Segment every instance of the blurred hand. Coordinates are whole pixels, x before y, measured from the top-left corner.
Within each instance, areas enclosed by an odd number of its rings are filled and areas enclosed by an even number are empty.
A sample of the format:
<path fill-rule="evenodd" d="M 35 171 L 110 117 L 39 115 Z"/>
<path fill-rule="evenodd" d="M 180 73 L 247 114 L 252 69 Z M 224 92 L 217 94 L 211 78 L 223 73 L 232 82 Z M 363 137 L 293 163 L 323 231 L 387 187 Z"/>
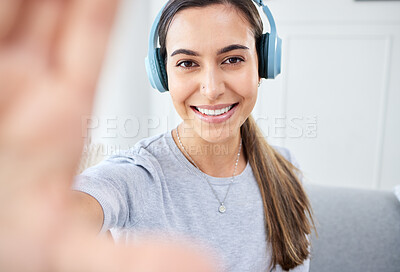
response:
<path fill-rule="evenodd" d="M 102 241 L 85 233 L 76 232 L 69 229 L 68 219 L 65 215 L 68 208 L 70 187 L 79 162 L 86 128 L 85 118 L 90 115 L 97 81 L 117 5 L 118 0 L 0 0 L 0 271 L 133 271 L 181 271 L 212 271 L 207 259 L 182 246 L 151 242 L 131 248 L 116 248 L 107 241 Z"/>
<path fill-rule="evenodd" d="M 41 271 L 48 259 L 47 255 L 51 250 L 50 246 L 64 225 L 62 215 L 66 202 L 66 192 L 69 188 L 80 157 L 85 126 L 81 122 L 82 117 L 90 115 L 97 80 L 117 5 L 117 0 L 0 0 L 0 223 L 0 270 Z"/>
<path fill-rule="evenodd" d="M 80 242 L 76 239 L 69 240 L 70 244 L 63 244 L 62 250 L 62 254 L 58 254 L 57 263 L 56 267 L 63 268 L 57 271 L 64 272 L 129 272 L 216 272 L 215 261 L 209 252 L 205 252 L 204 248 L 196 247 L 186 242 L 176 240 L 172 241 L 165 238 L 148 237 L 140 241 L 135 242 L 135 245 L 129 245 L 125 247 L 120 246 L 110 248 L 109 241 L 103 240 L 93 240 L 89 243 L 86 235 Z M 82 241 L 88 242 L 83 246 Z"/>

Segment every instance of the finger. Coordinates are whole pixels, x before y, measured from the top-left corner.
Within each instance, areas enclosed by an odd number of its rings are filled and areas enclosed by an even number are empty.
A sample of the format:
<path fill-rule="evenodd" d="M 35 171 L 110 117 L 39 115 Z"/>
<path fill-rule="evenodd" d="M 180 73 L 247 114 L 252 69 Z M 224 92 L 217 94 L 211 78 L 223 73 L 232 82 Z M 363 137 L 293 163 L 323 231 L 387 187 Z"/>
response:
<path fill-rule="evenodd" d="M 61 13 L 64 1 L 58 0 L 30 0 L 27 6 L 26 18 L 25 18 L 21 33 L 23 41 L 37 50 L 41 53 L 45 53 L 48 52 L 54 40 L 60 18 Z"/>
<path fill-rule="evenodd" d="M 6 37 L 7 37 L 13 28 L 16 24 L 18 16 L 19 13 L 21 8 L 22 0 L 1 0 L 0 3 L 0 41 L 1 41 Z"/>
<path fill-rule="evenodd" d="M 60 17 L 64 3 L 64 0 L 30 0 L 25 2 L 24 1 L 23 9 L 21 13 L 21 18 L 18 18 L 17 26 L 14 30 L 11 36 L 12 41 L 22 50 L 26 51 L 27 54 L 35 54 L 37 59 L 41 58 L 44 62 L 48 57 L 47 55 L 54 41 L 56 32 L 59 26 Z"/>
<path fill-rule="evenodd" d="M 64 29 L 60 37 L 58 49 L 56 53 L 57 63 L 60 69 L 60 72 L 77 85 L 77 88 L 68 91 L 81 91 L 84 89 L 92 95 L 95 88 L 108 41 L 110 31 L 114 21 L 118 0 L 72 0 L 69 5 L 64 23 Z"/>
<path fill-rule="evenodd" d="M 24 90 L 23 85 L 27 83 L 28 78 L 36 78 L 32 73 L 40 74 L 40 71 L 48 69 L 50 58 L 50 52 L 54 42 L 57 30 L 59 26 L 60 16 L 64 0 L 30 0 L 24 2 L 11 32 L 3 43 L 0 49 L 0 116 L 3 111 L 7 110 L 7 106 L 13 104 L 12 100 L 15 100 L 19 94 L 18 90 Z M 0 0 L 0 3 L 6 2 L 9 0 Z"/>

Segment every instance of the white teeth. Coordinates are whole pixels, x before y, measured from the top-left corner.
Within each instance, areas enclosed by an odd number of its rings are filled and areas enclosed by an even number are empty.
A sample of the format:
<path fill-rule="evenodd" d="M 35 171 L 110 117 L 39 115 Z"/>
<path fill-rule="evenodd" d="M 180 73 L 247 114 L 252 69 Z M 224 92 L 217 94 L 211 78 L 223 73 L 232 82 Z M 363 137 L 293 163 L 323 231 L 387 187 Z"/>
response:
<path fill-rule="evenodd" d="M 225 108 L 217 110 L 212 110 L 204 109 L 196 107 L 197 110 L 202 113 L 206 115 L 213 116 L 217 116 L 225 113 L 229 111 L 233 106 L 234 105 L 232 105 Z"/>

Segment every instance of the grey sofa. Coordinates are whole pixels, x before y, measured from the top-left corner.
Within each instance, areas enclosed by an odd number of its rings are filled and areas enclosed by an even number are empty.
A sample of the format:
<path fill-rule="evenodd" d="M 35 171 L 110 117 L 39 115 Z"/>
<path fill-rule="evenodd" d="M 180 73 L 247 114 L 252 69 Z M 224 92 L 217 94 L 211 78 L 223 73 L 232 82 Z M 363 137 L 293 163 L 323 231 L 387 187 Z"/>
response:
<path fill-rule="evenodd" d="M 371 271 L 394 272 L 400 272 L 400 203 L 392 192 L 344 188 L 338 188 L 307 184 L 306 189 L 313 207 L 319 238 L 312 234 L 312 244 L 310 268 L 310 272 L 367 272 Z"/>

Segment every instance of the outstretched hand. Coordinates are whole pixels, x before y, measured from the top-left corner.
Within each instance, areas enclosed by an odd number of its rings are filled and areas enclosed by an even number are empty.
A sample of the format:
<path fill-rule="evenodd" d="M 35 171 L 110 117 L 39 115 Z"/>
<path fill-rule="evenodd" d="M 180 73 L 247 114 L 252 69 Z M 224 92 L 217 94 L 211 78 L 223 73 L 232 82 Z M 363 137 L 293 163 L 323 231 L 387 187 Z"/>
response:
<path fill-rule="evenodd" d="M 43 271 L 54 240 L 63 229 L 64 224 L 62 216 L 66 203 L 66 192 L 69 188 L 78 163 L 84 139 L 85 125 L 81 120 L 90 114 L 96 85 L 118 1 L 114 0 L 1 0 L 0 4 L 0 223 L 0 271 Z"/>
<path fill-rule="evenodd" d="M 106 240 L 70 229 L 67 215 L 70 187 L 80 159 L 86 128 L 86 117 L 90 115 L 97 82 L 117 6 L 118 0 L 0 0 L 0 271 L 42 272 L 47 271 L 97 271 L 166 271 L 214 271 L 211 263 L 207 257 L 190 250 L 185 246 L 157 241 L 148 242 L 128 248 L 117 248 Z"/>

